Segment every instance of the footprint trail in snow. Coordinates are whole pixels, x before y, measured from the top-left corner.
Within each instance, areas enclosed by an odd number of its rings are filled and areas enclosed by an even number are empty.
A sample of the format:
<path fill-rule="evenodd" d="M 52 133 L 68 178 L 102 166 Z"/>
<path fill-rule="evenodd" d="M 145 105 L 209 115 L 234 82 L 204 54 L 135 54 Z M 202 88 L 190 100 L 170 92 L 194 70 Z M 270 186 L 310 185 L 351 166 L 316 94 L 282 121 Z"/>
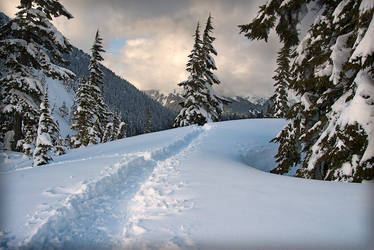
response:
<path fill-rule="evenodd" d="M 193 208 L 194 204 L 191 197 L 185 194 L 181 195 L 181 190 L 186 183 L 177 178 L 179 174 L 178 165 L 179 167 L 179 159 L 184 156 L 183 150 L 180 153 L 164 161 L 159 161 L 152 174 L 129 203 L 127 209 L 128 220 L 123 230 L 123 242 L 122 247 L 126 249 L 173 248 L 171 249 L 182 248 L 188 248 L 193 246 L 193 243 L 189 236 L 189 231 L 186 227 L 182 225 L 178 228 L 167 223 L 167 218 L 180 214 L 184 211 Z"/>
<path fill-rule="evenodd" d="M 123 159 L 109 167 L 98 177 L 85 183 L 80 187 L 80 191 L 67 198 L 63 206 L 55 210 L 45 223 L 41 226 L 24 242 L 24 246 L 34 248 L 67 248 L 72 249 L 110 247 L 114 248 L 123 246 L 124 239 L 135 238 L 148 230 L 141 225 L 147 219 L 178 213 L 193 206 L 191 201 L 177 197 L 173 197 L 172 193 L 182 187 L 184 183 L 169 183 L 169 179 L 178 174 L 176 167 L 178 163 L 177 156 L 183 155 L 183 152 L 205 129 L 196 127 L 192 132 L 166 146 L 153 151 L 128 155 L 124 155 Z"/>

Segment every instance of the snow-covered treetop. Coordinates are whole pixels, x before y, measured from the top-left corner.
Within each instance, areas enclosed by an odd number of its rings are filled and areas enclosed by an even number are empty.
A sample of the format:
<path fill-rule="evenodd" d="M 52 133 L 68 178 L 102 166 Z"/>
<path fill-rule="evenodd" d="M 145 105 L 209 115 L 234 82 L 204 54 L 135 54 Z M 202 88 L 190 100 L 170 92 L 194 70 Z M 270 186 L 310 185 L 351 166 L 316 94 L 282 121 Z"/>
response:
<path fill-rule="evenodd" d="M 95 36 L 95 38 L 94 43 L 91 49 L 92 54 L 90 62 L 89 67 L 90 74 L 88 79 L 90 83 L 96 86 L 99 86 L 103 84 L 102 80 L 103 76 L 103 74 L 101 70 L 100 69 L 99 63 L 104 60 L 100 53 L 106 51 L 103 49 L 102 42 L 102 37 L 101 39 L 98 29 Z"/>
<path fill-rule="evenodd" d="M 100 54 L 100 52 L 105 52 L 102 45 L 102 39 L 99 34 L 99 30 L 98 29 L 95 36 L 95 40 L 93 45 L 91 49 L 92 55 L 92 57 L 98 61 L 102 61 L 103 59 L 103 58 Z"/>
<path fill-rule="evenodd" d="M 297 27 L 299 20 L 300 22 L 299 18 L 302 17 L 301 13 L 306 4 L 312 0 L 288 1 L 272 0 L 268 0 L 267 4 L 259 7 L 259 12 L 256 18 L 252 20 L 252 22 L 248 24 L 238 26 L 240 29 L 240 33 L 244 33 L 245 36 L 250 39 L 264 40 L 267 41 L 270 31 L 275 25 L 275 29 L 281 41 L 287 46 L 293 46 L 299 44 L 298 31 Z"/>
<path fill-rule="evenodd" d="M 33 5 L 37 5 L 46 15 L 46 17 L 50 20 L 52 20 L 52 16 L 57 17 L 62 15 L 68 18 L 68 19 L 73 18 L 72 14 L 65 9 L 65 7 L 56 0 L 20 0 L 20 6 L 17 7 L 21 9 L 23 8 L 28 9 L 32 9 Z"/>
<path fill-rule="evenodd" d="M 0 51 L 0 56 L 5 59 L 7 67 L 21 71 L 24 66 L 30 67 L 39 70 L 43 70 L 45 74 L 54 78 L 69 78 L 73 77 L 73 73 L 56 65 L 51 64 L 50 55 L 54 58 L 56 62 L 64 64 L 68 63 L 62 59 L 62 54 L 70 51 L 72 46 L 68 40 L 54 26 L 50 21 L 51 15 L 56 17 L 62 15 L 68 18 L 72 18 L 71 14 L 67 12 L 65 8 L 57 1 L 53 0 L 36 1 L 28 0 L 22 0 L 19 7 L 20 11 L 16 13 L 16 17 L 12 19 L 0 29 L 1 46 Z M 9 51 L 18 52 L 22 53 L 9 53 Z"/>
<path fill-rule="evenodd" d="M 208 51 L 210 53 L 214 53 L 212 54 L 217 55 L 217 52 L 212 45 L 212 43 L 216 39 L 209 34 L 213 31 L 213 28 L 211 20 L 212 18 L 210 14 L 207 20 L 206 27 L 203 34 L 203 39 L 204 43 L 203 45 L 203 49 Z"/>
<path fill-rule="evenodd" d="M 200 58 L 199 58 L 202 45 L 202 41 L 200 37 L 200 25 L 198 21 L 194 36 L 195 40 L 194 42 L 194 46 L 192 50 L 190 55 L 188 57 L 190 58 L 186 66 L 188 67 L 185 69 L 193 75 L 199 73 L 201 73 L 202 68 L 201 70 L 202 65 L 201 64 L 202 62 Z"/>

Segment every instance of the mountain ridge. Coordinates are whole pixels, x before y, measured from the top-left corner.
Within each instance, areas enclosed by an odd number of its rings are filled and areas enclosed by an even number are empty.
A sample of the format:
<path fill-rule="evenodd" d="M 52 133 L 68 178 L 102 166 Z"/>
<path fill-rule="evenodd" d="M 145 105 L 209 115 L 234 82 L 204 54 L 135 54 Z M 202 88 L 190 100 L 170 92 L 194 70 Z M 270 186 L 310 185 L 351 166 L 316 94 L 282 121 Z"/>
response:
<path fill-rule="evenodd" d="M 232 103 L 224 105 L 224 111 L 222 115 L 222 120 L 229 120 L 241 118 L 255 118 L 268 115 L 267 111 L 270 104 L 269 98 L 260 97 L 254 96 L 240 97 L 242 96 L 237 96 L 233 97 L 223 97 Z M 158 90 L 152 89 L 150 90 L 143 90 L 143 92 L 162 105 L 172 110 L 177 114 L 181 108 L 179 104 L 184 100 L 178 90 L 174 90 L 170 93 L 166 94 Z"/>

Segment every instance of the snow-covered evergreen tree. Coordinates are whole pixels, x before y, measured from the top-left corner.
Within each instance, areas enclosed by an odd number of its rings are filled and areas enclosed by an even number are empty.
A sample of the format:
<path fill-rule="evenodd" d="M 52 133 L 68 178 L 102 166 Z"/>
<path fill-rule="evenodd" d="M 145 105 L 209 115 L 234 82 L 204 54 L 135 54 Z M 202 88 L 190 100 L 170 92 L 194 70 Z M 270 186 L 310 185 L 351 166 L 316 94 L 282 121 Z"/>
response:
<path fill-rule="evenodd" d="M 72 116 L 72 130 L 76 131 L 76 134 L 72 136 L 71 141 L 72 139 L 72 146 L 75 148 L 86 146 L 90 143 L 90 136 L 93 125 L 93 120 L 94 116 L 92 104 L 94 106 L 95 102 L 91 95 L 91 91 L 92 85 L 87 84 L 87 83 L 83 77 L 81 76 L 78 89 L 76 95 L 75 104 L 76 108 Z"/>
<path fill-rule="evenodd" d="M 113 141 L 118 139 L 119 128 L 120 122 L 119 116 L 116 113 L 113 118 L 113 127 L 111 136 L 110 140 Z"/>
<path fill-rule="evenodd" d="M 77 107 L 72 119 L 74 122 L 72 129 L 78 132 L 72 138 L 72 143 L 74 147 L 86 146 L 89 144 L 96 144 L 101 142 L 105 142 L 110 140 L 112 136 L 113 124 L 111 123 L 112 115 L 104 101 L 102 93 L 103 85 L 103 74 L 100 68 L 100 63 L 103 59 L 100 53 L 104 51 L 102 44 L 102 39 L 97 31 L 95 36 L 95 40 L 91 50 L 92 53 L 90 63 L 88 68 L 89 72 L 88 81 L 81 83 L 77 92 L 75 104 Z"/>
<path fill-rule="evenodd" d="M 374 70 L 373 66 L 374 50 L 374 21 L 373 17 L 374 9 L 373 1 L 367 0 L 319 1 L 295 0 L 285 1 L 271 0 L 265 5 L 260 7 L 259 15 L 249 24 L 239 26 L 242 32 L 250 39 L 262 39 L 267 40 L 269 31 L 276 25 L 276 31 L 284 45 L 295 49 L 291 70 L 293 77 L 289 87 L 299 96 L 301 101 L 295 104 L 290 111 L 290 123 L 274 140 L 280 143 L 277 159 L 279 163 L 274 172 L 287 173 L 292 166 L 301 165 L 296 175 L 300 177 L 333 180 L 360 182 L 365 179 L 374 179 L 374 116 Z M 307 30 L 304 37 L 297 30 Z M 300 147 L 294 145 L 295 140 L 300 143 Z M 305 26 L 312 21 L 310 27 Z"/>
<path fill-rule="evenodd" d="M 213 86 L 215 84 L 221 84 L 218 78 L 212 71 L 217 69 L 214 58 L 213 59 L 212 54 L 217 56 L 217 52 L 213 45 L 215 38 L 211 36 L 213 29 L 212 23 L 211 19 L 213 18 L 209 15 L 203 35 L 202 45 L 201 52 L 204 63 L 203 71 L 202 73 L 205 79 L 205 85 L 208 91 L 207 97 L 208 101 L 206 106 L 208 115 L 208 120 L 215 122 L 221 120 L 221 115 L 223 111 L 223 99 L 217 96 L 214 91 Z"/>
<path fill-rule="evenodd" d="M 215 62 L 211 54 L 218 55 L 212 44 L 215 38 L 210 35 L 213 29 L 211 22 L 211 16 L 209 16 L 203 36 L 203 41 L 200 37 L 200 26 L 198 22 L 194 37 L 195 37 L 194 46 L 189 57 L 186 70 L 190 73 L 188 80 L 178 84 L 184 88 L 182 96 L 184 100 L 181 104 L 182 108 L 175 120 L 174 127 L 180 127 L 195 124 L 203 125 L 208 122 L 212 122 L 219 121 L 222 111 L 222 100 L 214 94 L 213 84 L 219 84 L 220 82 L 211 70 L 216 70 Z"/>
<path fill-rule="evenodd" d="M 104 132 L 103 141 L 103 142 L 107 142 L 110 141 L 114 132 L 113 125 L 114 124 L 110 122 L 108 123 L 107 124 Z"/>
<path fill-rule="evenodd" d="M 206 97 L 201 93 L 205 88 L 204 80 L 202 74 L 203 63 L 200 52 L 202 45 L 202 41 L 200 37 L 200 26 L 198 22 L 196 29 L 194 37 L 195 37 L 194 46 L 189 56 L 189 62 L 188 60 L 186 71 L 190 73 L 188 80 L 180 83 L 178 85 L 183 87 L 183 92 L 182 96 L 184 100 L 181 104 L 182 108 L 180 112 L 176 118 L 174 123 L 174 127 L 179 127 L 188 126 L 194 124 L 204 125 L 207 122 L 206 117 L 206 113 L 202 108 L 202 99 Z"/>
<path fill-rule="evenodd" d="M 119 125 L 117 136 L 117 139 L 122 139 L 126 137 L 127 124 L 125 122 L 121 122 Z"/>
<path fill-rule="evenodd" d="M 66 107 L 66 103 L 64 100 L 62 104 L 60 108 L 59 106 L 59 111 L 61 115 L 62 118 L 66 118 L 68 116 L 69 112 L 69 110 L 67 106 Z"/>
<path fill-rule="evenodd" d="M 56 0 L 21 0 L 18 8 L 20 9 L 16 16 L 0 28 L 0 57 L 5 60 L 5 73 L 0 80 L 1 86 L 0 94 L 1 102 L 0 110 L 2 118 L 1 129 L 2 139 L 5 149 L 12 150 L 23 151 L 30 154 L 36 138 L 39 118 L 39 106 L 42 100 L 43 92 L 43 87 L 40 80 L 40 74 L 54 78 L 64 79 L 72 77 L 73 73 L 59 66 L 52 64 L 50 56 L 57 62 L 62 63 L 66 63 L 62 58 L 62 53 L 68 52 L 71 48 L 70 42 L 51 24 L 52 16 L 57 17 L 62 15 L 68 18 L 72 18 L 72 15 Z"/>
<path fill-rule="evenodd" d="M 51 141 L 50 135 L 48 133 L 47 129 L 44 124 L 44 118 L 43 113 L 40 117 L 40 120 L 37 133 L 36 147 L 33 154 L 33 166 L 37 166 L 46 164 L 50 161 L 52 160 L 52 151 L 53 145 Z"/>
<path fill-rule="evenodd" d="M 68 134 L 65 139 L 64 142 L 64 146 L 65 144 L 68 149 L 74 148 L 73 147 L 73 145 L 72 140 L 70 135 Z"/>
<path fill-rule="evenodd" d="M 103 87 L 103 74 L 100 68 L 100 62 L 104 60 L 100 53 L 105 51 L 102 45 L 102 39 L 99 34 L 99 31 L 97 31 L 95 36 L 95 40 L 93 45 L 91 49 L 91 58 L 89 66 L 89 70 L 88 85 L 92 85 L 90 94 L 95 102 L 92 110 L 94 115 L 93 118 L 93 127 L 92 134 L 90 137 L 90 143 L 95 144 L 103 141 L 104 135 L 107 125 L 110 121 L 112 119 L 112 115 L 104 101 L 102 93 Z"/>
<path fill-rule="evenodd" d="M 273 117 L 280 118 L 285 118 L 287 113 L 289 109 L 288 104 L 288 97 L 287 90 L 291 79 L 290 72 L 290 59 L 289 61 L 290 54 L 290 50 L 288 46 L 283 46 L 281 50 L 279 51 L 277 59 L 277 63 L 278 67 L 275 71 L 276 75 L 272 78 L 275 80 L 274 87 L 275 88 L 274 95 L 270 98 L 271 104 L 269 112 Z"/>
<path fill-rule="evenodd" d="M 65 153 L 65 149 L 62 143 L 62 138 L 60 135 L 59 129 L 52 116 L 51 111 L 49 107 L 48 96 L 48 88 L 45 94 L 44 99 L 40 106 L 40 110 L 41 114 L 39 120 L 37 134 L 36 145 L 33 156 L 34 166 L 37 166 L 46 164 L 52 159 L 52 155 L 55 154 L 60 155 Z"/>

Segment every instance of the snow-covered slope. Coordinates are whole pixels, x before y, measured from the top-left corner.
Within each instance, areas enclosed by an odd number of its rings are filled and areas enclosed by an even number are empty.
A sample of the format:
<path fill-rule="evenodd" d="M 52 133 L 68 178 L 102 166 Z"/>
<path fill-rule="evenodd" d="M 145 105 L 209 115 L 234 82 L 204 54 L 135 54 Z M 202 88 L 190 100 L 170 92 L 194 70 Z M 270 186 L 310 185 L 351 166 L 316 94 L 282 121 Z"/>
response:
<path fill-rule="evenodd" d="M 329 248 L 336 249 L 370 249 L 373 231 L 371 218 L 373 190 L 373 184 L 359 184 L 316 181 L 276 175 L 267 172 L 275 166 L 273 158 L 277 145 L 268 143 L 286 123 L 282 120 L 272 119 L 254 119 L 208 124 L 202 127 L 192 126 L 132 137 L 104 144 L 73 150 L 58 158 L 51 164 L 42 167 L 30 168 L 32 162 L 13 155 L 1 155 L 2 210 L 0 247 L 22 246 L 35 248 L 94 249 L 108 247 L 131 249 L 184 249 L 188 248 L 201 249 L 286 249 L 290 248 L 303 249 Z"/>
<path fill-rule="evenodd" d="M 48 95 L 50 106 L 52 110 L 52 114 L 56 122 L 58 122 L 61 135 L 65 139 L 68 134 L 71 136 L 75 133 L 71 129 L 70 113 L 73 105 L 74 104 L 75 94 L 74 90 L 64 85 L 65 84 L 61 81 L 50 78 L 46 78 L 46 82 L 48 86 Z M 61 110 L 64 105 L 66 108 L 66 114 Z"/>

